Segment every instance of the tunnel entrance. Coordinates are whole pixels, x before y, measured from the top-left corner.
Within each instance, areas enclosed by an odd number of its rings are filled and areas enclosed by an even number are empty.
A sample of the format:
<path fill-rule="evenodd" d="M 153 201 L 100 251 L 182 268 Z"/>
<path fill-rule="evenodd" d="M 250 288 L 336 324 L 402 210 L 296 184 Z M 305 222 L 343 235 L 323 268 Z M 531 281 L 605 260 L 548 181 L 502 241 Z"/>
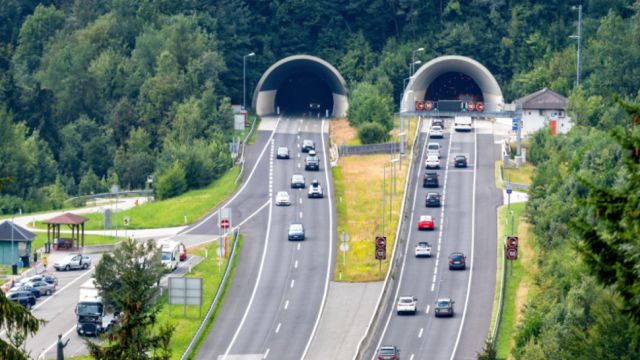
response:
<path fill-rule="evenodd" d="M 484 99 L 482 91 L 474 79 L 464 73 L 458 72 L 449 72 L 439 76 L 433 81 L 429 85 L 425 94 L 425 100 L 433 101 L 444 100 L 459 100 L 465 102 L 475 102 L 484 101 Z"/>
<path fill-rule="evenodd" d="M 299 72 L 292 74 L 282 82 L 276 93 L 275 104 L 282 114 L 289 115 L 305 114 L 310 112 L 314 114 L 320 113 L 325 114 L 326 110 L 332 111 L 333 107 L 333 98 L 331 89 L 322 78 L 312 73 Z"/>

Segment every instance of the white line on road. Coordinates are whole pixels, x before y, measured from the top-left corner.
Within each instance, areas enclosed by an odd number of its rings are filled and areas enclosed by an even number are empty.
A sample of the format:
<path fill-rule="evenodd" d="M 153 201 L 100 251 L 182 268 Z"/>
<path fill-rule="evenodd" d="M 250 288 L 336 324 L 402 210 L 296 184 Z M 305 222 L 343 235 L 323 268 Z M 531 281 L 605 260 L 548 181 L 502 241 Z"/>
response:
<path fill-rule="evenodd" d="M 294 264 L 294 268 L 296 268 L 297 270 L 298 266 L 298 261 L 296 260 Z"/>
<path fill-rule="evenodd" d="M 428 305 L 426 309 L 425 314 L 429 314 L 430 309 L 430 305 Z"/>
<path fill-rule="evenodd" d="M 418 338 L 422 338 L 423 333 L 424 329 L 425 328 L 420 328 L 418 336 Z"/>
<path fill-rule="evenodd" d="M 286 300 L 284 307 L 284 308 L 286 311 L 289 305 L 289 300 Z"/>
<path fill-rule="evenodd" d="M 449 145 L 447 151 L 447 163 L 446 161 L 444 180 L 442 196 L 442 207 L 441 209 L 438 242 L 436 261 L 432 286 L 432 292 L 436 282 L 436 277 L 438 270 L 438 265 L 442 247 L 441 245 L 443 237 L 444 221 L 444 216 L 446 200 L 446 195 L 448 178 L 450 161 L 448 161 L 451 157 L 451 152 L 453 136 L 453 132 L 449 137 Z"/>
<path fill-rule="evenodd" d="M 266 359 L 268 357 L 270 350 L 270 348 L 268 348 L 265 352 L 264 357 L 263 355 L 263 359 Z"/>
<path fill-rule="evenodd" d="M 291 288 L 293 288 L 295 284 L 295 280 L 293 279 L 292 278 L 290 285 Z"/>
<path fill-rule="evenodd" d="M 297 245 L 297 250 L 299 251 L 301 247 L 301 245 L 299 242 Z"/>
<path fill-rule="evenodd" d="M 300 210 L 299 215 L 300 219 L 304 218 L 303 217 L 303 212 L 301 211 Z"/>
<path fill-rule="evenodd" d="M 412 353 L 410 357 L 410 360 L 413 360 L 415 355 L 415 354 Z"/>
<path fill-rule="evenodd" d="M 275 331 L 275 333 L 279 333 L 280 329 L 282 324 L 280 323 L 279 322 Z"/>
<path fill-rule="evenodd" d="M 299 201 L 300 204 L 302 204 L 302 198 L 300 198 Z"/>

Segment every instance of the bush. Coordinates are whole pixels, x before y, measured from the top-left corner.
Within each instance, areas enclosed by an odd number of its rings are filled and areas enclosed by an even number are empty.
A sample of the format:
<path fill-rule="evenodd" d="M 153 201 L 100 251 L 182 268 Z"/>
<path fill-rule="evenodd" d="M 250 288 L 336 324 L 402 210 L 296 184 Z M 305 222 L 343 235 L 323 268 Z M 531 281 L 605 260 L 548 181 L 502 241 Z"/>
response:
<path fill-rule="evenodd" d="M 385 142 L 388 138 L 388 135 L 385 129 L 382 125 L 378 123 L 369 122 L 365 123 L 358 128 L 358 135 L 360 139 L 363 144 L 368 144 Z"/>
<path fill-rule="evenodd" d="M 354 86 L 354 90 L 349 99 L 349 107 L 347 113 L 349 124 L 353 127 L 359 127 L 369 122 L 375 122 L 381 124 L 386 131 L 393 129 L 392 102 L 391 97 L 382 93 L 382 92 L 376 85 L 368 83 L 359 83 Z"/>
<path fill-rule="evenodd" d="M 155 188 L 155 194 L 158 199 L 164 199 L 179 195 L 185 192 L 187 187 L 184 167 L 179 162 L 175 162 L 160 175 Z"/>

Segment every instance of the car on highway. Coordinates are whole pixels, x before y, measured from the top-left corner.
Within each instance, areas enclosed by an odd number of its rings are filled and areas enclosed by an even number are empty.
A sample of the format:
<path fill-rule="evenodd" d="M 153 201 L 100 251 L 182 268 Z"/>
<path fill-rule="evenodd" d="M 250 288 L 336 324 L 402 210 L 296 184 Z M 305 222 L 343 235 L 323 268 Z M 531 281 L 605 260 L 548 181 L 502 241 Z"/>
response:
<path fill-rule="evenodd" d="M 306 153 L 310 151 L 311 150 L 315 150 L 315 143 L 313 140 L 305 139 L 302 144 L 301 149 L 303 153 Z"/>
<path fill-rule="evenodd" d="M 440 149 L 441 149 L 440 145 L 441 144 L 432 142 L 427 144 L 427 156 L 434 155 L 436 155 L 439 159 L 441 156 Z"/>
<path fill-rule="evenodd" d="M 437 138 L 441 139 L 444 137 L 444 133 L 442 127 L 437 125 L 433 125 L 435 126 L 432 126 L 429 133 L 429 137 L 434 139 Z"/>
<path fill-rule="evenodd" d="M 434 230 L 435 226 L 433 217 L 430 215 L 423 215 L 419 217 L 418 226 L 418 230 Z"/>
<path fill-rule="evenodd" d="M 382 346 L 377 350 L 376 360 L 399 360 L 400 358 L 400 351 L 398 347 L 394 346 Z"/>
<path fill-rule="evenodd" d="M 423 187 L 426 188 L 435 188 L 439 187 L 439 181 L 438 174 L 434 172 L 426 172 L 423 179 Z"/>
<path fill-rule="evenodd" d="M 466 168 L 468 163 L 468 161 L 466 155 L 456 155 L 454 158 L 454 166 L 457 168 Z"/>
<path fill-rule="evenodd" d="M 290 157 L 290 155 L 288 147 L 280 146 L 277 150 L 277 159 L 289 159 Z"/>
<path fill-rule="evenodd" d="M 303 175 L 299 174 L 293 174 L 291 180 L 291 188 L 305 188 L 305 179 Z"/>
<path fill-rule="evenodd" d="M 293 240 L 297 240 L 301 241 L 305 239 L 305 233 L 303 225 L 299 223 L 292 223 L 294 224 L 290 224 L 288 234 L 288 240 L 292 241 Z"/>
<path fill-rule="evenodd" d="M 437 118 L 438 119 L 433 119 L 431 124 L 432 128 L 434 126 L 440 126 L 443 130 L 445 127 L 445 123 L 443 119 Z"/>
<path fill-rule="evenodd" d="M 40 296 L 46 295 L 47 296 L 51 295 L 56 290 L 56 286 L 55 284 L 51 284 L 44 281 L 32 281 L 28 284 L 32 287 L 39 291 Z"/>
<path fill-rule="evenodd" d="M 275 202 L 276 206 L 287 206 L 291 205 L 291 203 L 289 195 L 286 191 L 279 191 L 276 195 Z"/>
<path fill-rule="evenodd" d="M 399 315 L 408 313 L 414 315 L 417 313 L 417 298 L 410 296 L 401 296 L 398 300 L 396 307 L 397 314 Z"/>
<path fill-rule="evenodd" d="M 11 301 L 19 304 L 28 309 L 31 309 L 36 303 L 36 298 L 31 291 L 11 291 L 6 294 L 7 299 Z"/>
<path fill-rule="evenodd" d="M 449 255 L 448 259 L 449 267 L 450 270 L 464 270 L 466 267 L 466 256 L 461 252 L 454 252 Z"/>
<path fill-rule="evenodd" d="M 308 193 L 308 198 L 323 198 L 323 190 L 317 179 L 313 179 L 311 183 Z"/>
<path fill-rule="evenodd" d="M 71 254 L 58 261 L 53 264 L 54 268 L 59 271 L 65 270 L 66 271 L 74 269 L 88 269 L 91 265 L 91 259 L 89 256 L 81 254 Z"/>
<path fill-rule="evenodd" d="M 431 245 L 427 242 L 425 241 L 421 241 L 420 243 L 419 241 L 415 248 L 415 257 L 431 257 L 432 255 L 432 249 Z"/>
<path fill-rule="evenodd" d="M 437 155 L 428 155 L 426 160 L 425 163 L 425 168 L 428 169 L 439 169 L 440 167 L 440 161 Z"/>
<path fill-rule="evenodd" d="M 440 207 L 441 205 L 441 197 L 439 193 L 434 192 L 430 192 L 426 194 L 425 205 L 427 207 Z"/>
<path fill-rule="evenodd" d="M 468 116 L 456 116 L 454 122 L 454 130 L 457 131 L 471 131 L 472 129 L 472 118 Z"/>
<path fill-rule="evenodd" d="M 448 298 L 441 298 L 436 301 L 436 305 L 434 313 L 435 317 L 439 317 L 446 316 L 453 317 L 454 315 L 454 308 L 453 306 L 455 302 L 452 299 Z"/>
<path fill-rule="evenodd" d="M 313 170 L 314 171 L 319 171 L 320 169 L 320 160 L 318 156 L 316 155 L 315 150 L 310 150 L 308 155 L 305 160 L 305 170 L 309 171 Z"/>

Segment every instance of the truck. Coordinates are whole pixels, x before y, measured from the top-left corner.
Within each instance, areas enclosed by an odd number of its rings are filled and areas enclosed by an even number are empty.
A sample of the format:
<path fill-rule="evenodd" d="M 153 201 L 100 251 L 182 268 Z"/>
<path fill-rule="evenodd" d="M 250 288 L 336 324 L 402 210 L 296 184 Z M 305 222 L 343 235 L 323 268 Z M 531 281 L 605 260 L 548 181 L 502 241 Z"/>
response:
<path fill-rule="evenodd" d="M 101 296 L 95 285 L 94 279 L 92 278 L 81 285 L 78 303 L 75 310 L 77 321 L 77 333 L 81 336 L 96 336 L 109 330 L 116 324 L 119 315 L 118 311 L 114 313 L 108 312 Z"/>
<path fill-rule="evenodd" d="M 471 131 L 472 129 L 472 118 L 469 116 L 456 116 L 454 120 L 454 130 L 457 131 Z"/>
<path fill-rule="evenodd" d="M 161 252 L 161 261 L 163 265 L 171 271 L 175 270 L 178 266 L 180 259 L 180 243 L 173 241 L 167 241 L 161 241 L 157 244 Z"/>

